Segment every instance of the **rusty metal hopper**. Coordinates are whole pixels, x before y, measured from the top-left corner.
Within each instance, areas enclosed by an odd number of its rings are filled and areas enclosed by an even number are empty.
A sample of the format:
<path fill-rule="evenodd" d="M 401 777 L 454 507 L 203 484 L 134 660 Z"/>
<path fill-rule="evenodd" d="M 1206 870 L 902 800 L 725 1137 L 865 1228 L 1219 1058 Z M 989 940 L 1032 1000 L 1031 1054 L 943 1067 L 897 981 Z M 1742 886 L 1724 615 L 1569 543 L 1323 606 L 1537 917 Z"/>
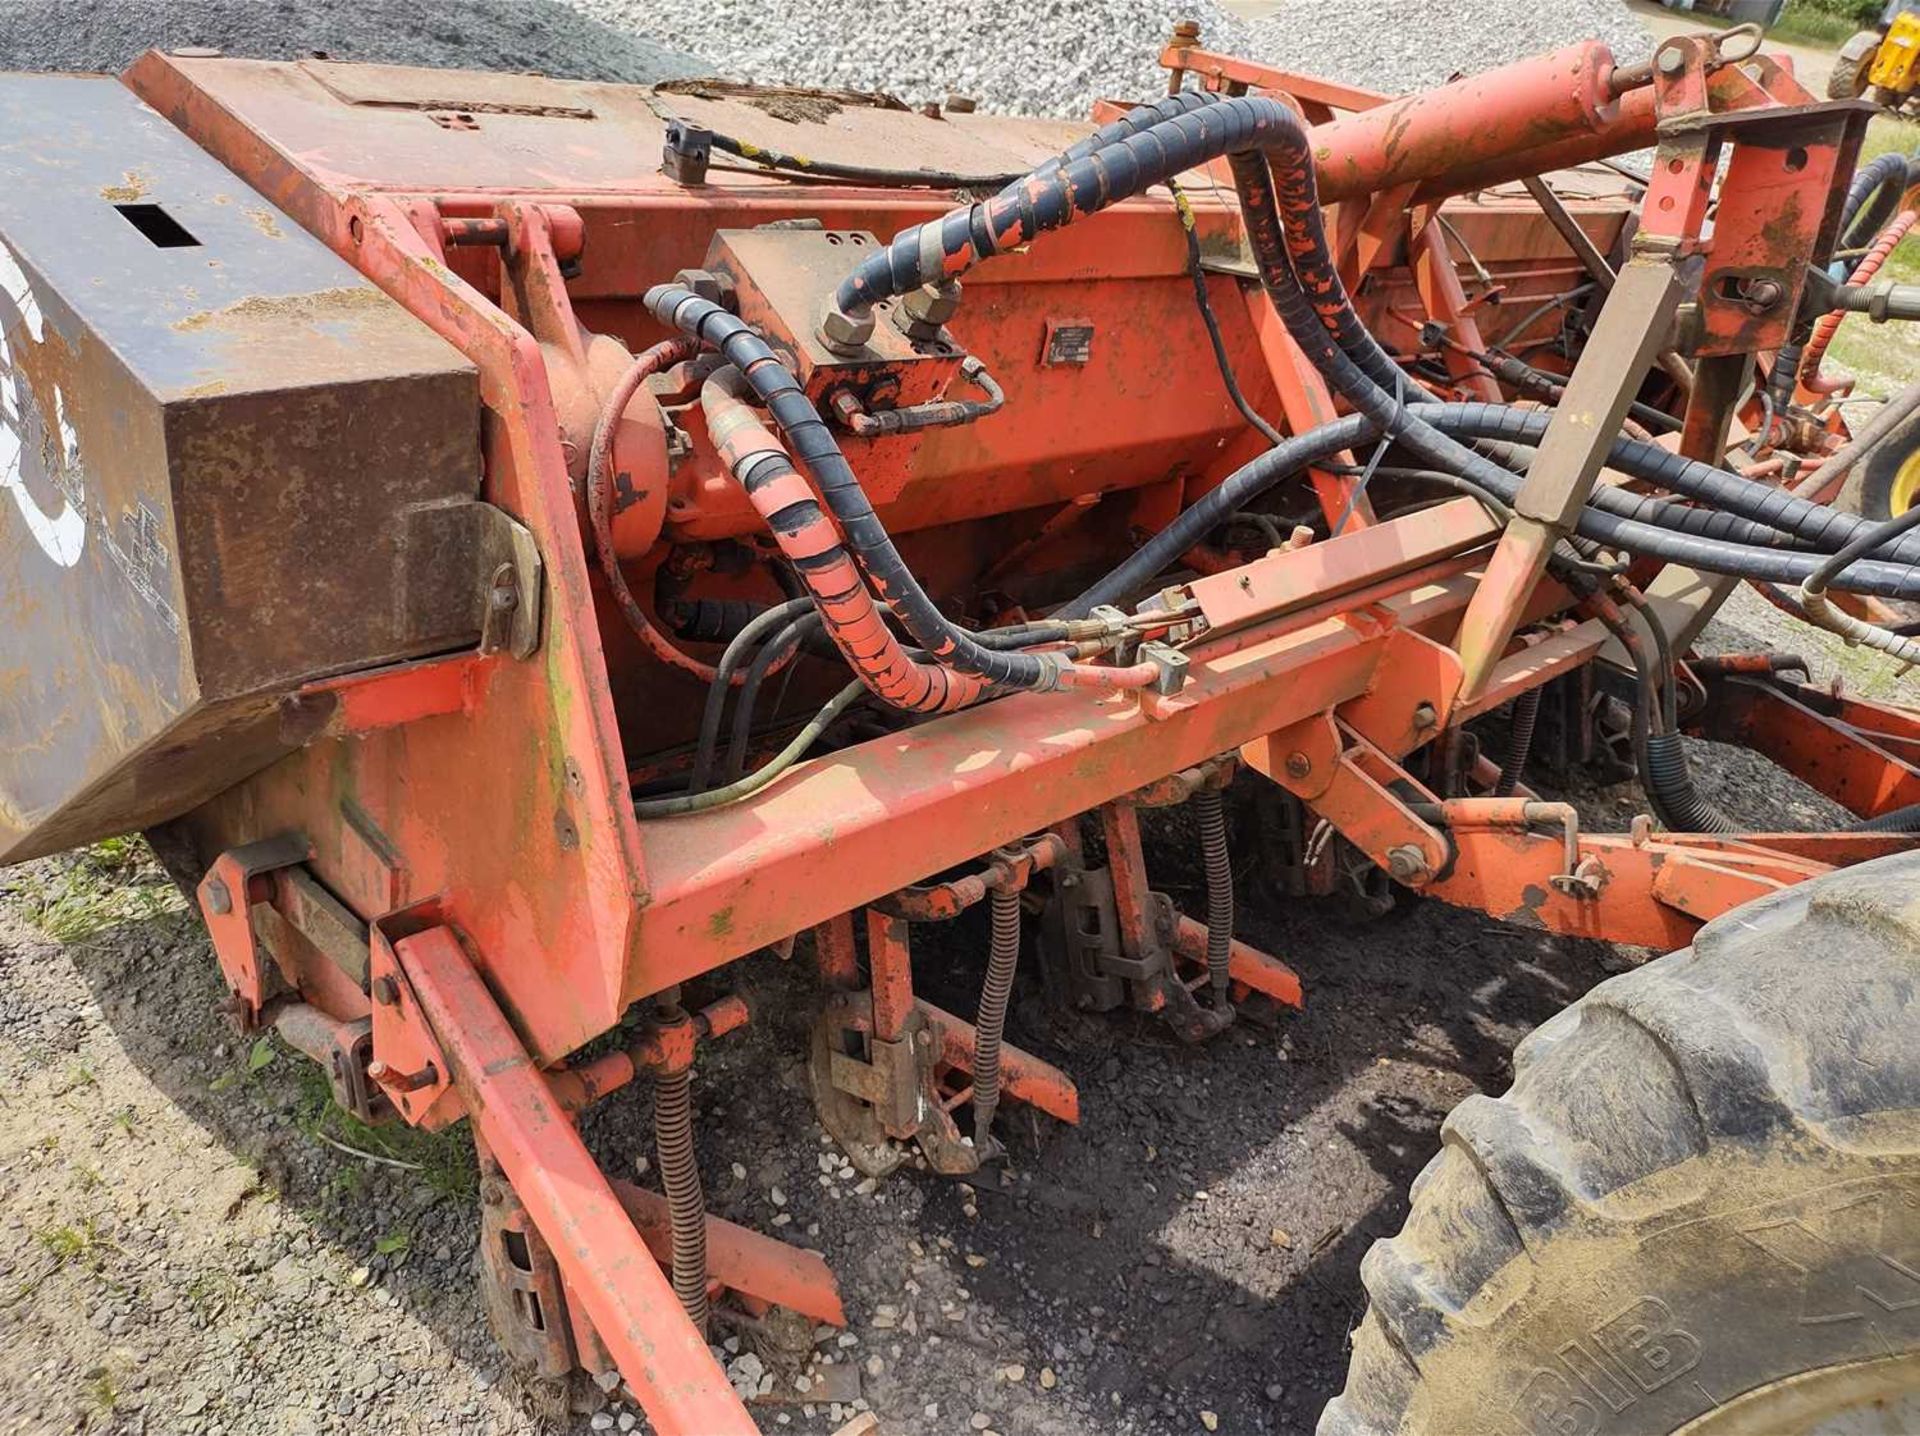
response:
<path fill-rule="evenodd" d="M 475 550 L 484 530 L 476 378 L 454 350 L 114 81 L 73 77 L 0 77 L 0 860 L 16 860 L 176 816 L 275 759 L 301 736 L 282 727 L 281 701 L 315 679 L 472 643 L 480 625 Z"/>

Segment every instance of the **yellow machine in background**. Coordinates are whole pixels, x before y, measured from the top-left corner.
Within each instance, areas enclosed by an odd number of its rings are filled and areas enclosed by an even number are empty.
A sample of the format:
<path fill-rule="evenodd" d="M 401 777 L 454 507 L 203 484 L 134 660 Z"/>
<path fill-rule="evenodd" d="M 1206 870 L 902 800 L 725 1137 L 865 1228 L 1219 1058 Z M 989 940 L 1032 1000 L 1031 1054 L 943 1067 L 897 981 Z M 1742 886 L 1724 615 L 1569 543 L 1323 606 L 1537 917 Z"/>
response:
<path fill-rule="evenodd" d="M 1840 52 L 1828 81 L 1829 98 L 1838 99 L 1854 98 L 1864 94 L 1896 111 L 1907 103 L 1920 85 L 1920 14 L 1900 7 L 1879 30 L 1862 31 L 1851 38 Z"/>

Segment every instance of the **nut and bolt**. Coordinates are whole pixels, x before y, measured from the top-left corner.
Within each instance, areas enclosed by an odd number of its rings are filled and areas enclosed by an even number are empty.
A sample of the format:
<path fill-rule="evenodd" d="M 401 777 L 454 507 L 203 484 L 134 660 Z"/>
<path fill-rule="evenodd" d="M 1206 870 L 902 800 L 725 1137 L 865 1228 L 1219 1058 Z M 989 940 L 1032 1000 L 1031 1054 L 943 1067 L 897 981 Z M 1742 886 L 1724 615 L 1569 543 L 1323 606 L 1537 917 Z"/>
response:
<path fill-rule="evenodd" d="M 1303 752 L 1296 751 L 1289 754 L 1284 762 L 1287 775 L 1295 779 L 1304 779 L 1312 772 L 1312 763 L 1309 757 Z"/>
<path fill-rule="evenodd" d="M 400 1001 L 400 989 L 396 978 L 391 975 L 382 975 L 372 980 L 371 993 L 375 1001 L 383 1006 L 397 1006 Z"/>
<path fill-rule="evenodd" d="M 432 1063 L 427 1063 L 417 1072 L 400 1072 L 384 1060 L 376 1059 L 368 1064 L 367 1072 L 371 1079 L 388 1090 L 404 1093 L 412 1092 L 434 1084 L 438 1079 L 437 1070 Z"/>
<path fill-rule="evenodd" d="M 1388 871 L 1394 879 L 1404 884 L 1416 883 L 1428 877 L 1429 871 L 1425 856 L 1421 849 L 1411 844 L 1403 844 L 1390 849 L 1387 855 Z"/>
<path fill-rule="evenodd" d="M 873 335 L 874 323 L 870 312 L 858 318 L 846 315 L 830 301 L 822 316 L 818 331 L 818 337 L 824 346 L 836 353 L 850 355 L 858 353 Z"/>
<path fill-rule="evenodd" d="M 1433 703 L 1423 701 L 1417 705 L 1413 711 L 1412 719 L 1414 727 L 1420 731 L 1435 727 L 1438 721 L 1437 709 Z"/>
<path fill-rule="evenodd" d="M 1176 22 L 1172 31 L 1172 44 L 1182 47 L 1190 47 L 1197 44 L 1202 31 L 1199 22 L 1194 19 L 1183 19 Z"/>
<path fill-rule="evenodd" d="M 1679 47 L 1669 46 L 1660 50 L 1655 59 L 1656 67 L 1662 75 L 1672 76 L 1680 74 L 1686 68 L 1686 56 Z"/>
<path fill-rule="evenodd" d="M 943 328 L 958 312 L 961 296 L 961 286 L 957 280 L 948 280 L 935 284 L 924 285 L 905 295 L 893 316 L 894 325 L 911 340 L 926 341 L 937 338 Z"/>
<path fill-rule="evenodd" d="M 675 272 L 674 283 L 691 291 L 700 297 L 731 312 L 737 310 L 737 288 L 731 275 L 705 269 L 686 268 Z"/>
<path fill-rule="evenodd" d="M 1752 281 L 1745 286 L 1741 296 L 1744 303 L 1754 313 L 1763 313 L 1777 306 L 1785 296 L 1785 288 L 1778 280 L 1763 278 Z"/>
<path fill-rule="evenodd" d="M 206 883 L 205 892 L 208 906 L 215 915 L 224 916 L 232 912 L 233 906 L 231 893 L 223 878 L 216 876 Z"/>

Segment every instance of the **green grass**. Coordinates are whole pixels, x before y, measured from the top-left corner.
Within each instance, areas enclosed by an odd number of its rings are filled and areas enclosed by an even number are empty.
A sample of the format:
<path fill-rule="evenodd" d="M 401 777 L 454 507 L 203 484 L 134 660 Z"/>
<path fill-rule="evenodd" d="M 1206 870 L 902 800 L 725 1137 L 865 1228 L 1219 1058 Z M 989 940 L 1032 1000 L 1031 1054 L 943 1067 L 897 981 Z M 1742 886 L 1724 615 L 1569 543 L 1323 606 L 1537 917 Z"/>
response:
<path fill-rule="evenodd" d="M 1790 3 L 1783 14 L 1781 20 L 1766 32 L 1769 39 L 1824 48 L 1837 48 L 1864 27 L 1851 18 L 1801 4 Z M 1713 23 L 1708 16 L 1697 16 L 1702 23 Z"/>
<path fill-rule="evenodd" d="M 65 945 L 77 944 L 109 929 L 183 911 L 186 903 L 139 836 L 111 838 L 9 878 L 8 887 L 27 919 L 50 937 Z"/>
<path fill-rule="evenodd" d="M 465 1200 L 477 1196 L 478 1180 L 472 1140 L 465 1127 L 432 1132 L 398 1123 L 375 1127 L 361 1122 L 335 1103 L 326 1075 L 316 1065 L 304 1061 L 296 1065 L 297 1098 L 294 1119 L 300 1130 L 313 1140 L 325 1139 L 370 1156 L 406 1164 L 413 1179 L 439 1196 Z M 340 1153 L 344 1164 L 334 1185 L 342 1199 L 351 1199 L 364 1184 L 365 1170 L 350 1153 Z M 383 1240 L 398 1236 L 404 1251 L 405 1233 L 396 1231 Z"/>

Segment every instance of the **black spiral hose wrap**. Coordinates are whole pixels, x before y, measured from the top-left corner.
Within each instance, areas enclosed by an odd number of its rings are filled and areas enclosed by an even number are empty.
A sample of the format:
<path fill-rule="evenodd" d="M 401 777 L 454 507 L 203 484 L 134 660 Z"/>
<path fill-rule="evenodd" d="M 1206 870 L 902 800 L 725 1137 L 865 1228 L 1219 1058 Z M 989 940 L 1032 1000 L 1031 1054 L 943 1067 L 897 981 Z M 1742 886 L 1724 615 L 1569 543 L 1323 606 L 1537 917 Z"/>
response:
<path fill-rule="evenodd" d="M 657 1157 L 670 1215 L 671 1273 L 674 1291 L 689 1319 L 705 1337 L 709 1325 L 708 1270 L 704 1196 L 694 1148 L 690 1067 L 656 1075 L 654 1079 L 654 1125 Z"/>
<path fill-rule="evenodd" d="M 1726 834 L 1746 831 L 1745 826 L 1734 821 L 1695 788 L 1686 760 L 1683 737 L 1677 732 L 1652 733 L 1646 740 L 1644 785 L 1656 815 L 1669 831 Z"/>
<path fill-rule="evenodd" d="M 1192 802 L 1200 839 L 1206 884 L 1207 920 L 1206 969 L 1214 1007 L 1225 1009 L 1230 1003 L 1230 963 L 1235 911 L 1232 869 L 1223 795 L 1218 788 L 1205 788 L 1193 794 Z"/>
<path fill-rule="evenodd" d="M 1528 690 L 1515 701 L 1509 732 L 1508 749 L 1493 791 L 1494 797 L 1507 797 L 1512 795 L 1519 783 L 1529 756 L 1542 700 L 1542 688 L 1536 687 Z"/>
<path fill-rule="evenodd" d="M 993 889 L 990 896 L 991 933 L 987 967 L 976 1016 L 976 1037 L 973 1070 L 974 1145 L 983 1157 L 997 1149 L 990 1134 L 1000 1095 L 1000 1061 L 1006 1019 L 1017 966 L 1021 936 L 1020 891 L 1009 887 Z"/>

